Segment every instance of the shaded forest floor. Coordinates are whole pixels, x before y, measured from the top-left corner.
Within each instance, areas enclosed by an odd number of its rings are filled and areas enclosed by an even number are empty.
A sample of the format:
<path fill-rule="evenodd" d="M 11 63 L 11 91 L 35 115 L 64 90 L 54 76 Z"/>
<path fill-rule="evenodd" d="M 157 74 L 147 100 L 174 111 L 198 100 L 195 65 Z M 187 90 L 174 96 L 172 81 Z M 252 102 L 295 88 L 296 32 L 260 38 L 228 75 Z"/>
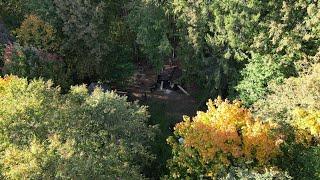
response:
<path fill-rule="evenodd" d="M 187 115 L 191 116 L 195 115 L 197 106 L 198 105 L 197 100 L 193 97 L 187 95 L 180 91 L 176 91 L 163 89 L 163 90 L 158 89 L 152 92 L 151 93 L 150 89 L 157 81 L 157 73 L 151 68 L 147 66 L 138 66 L 135 74 L 129 87 L 132 94 L 134 100 L 139 100 L 140 104 L 148 106 L 151 117 L 149 122 L 154 125 L 158 123 L 159 131 L 152 147 L 153 154 L 156 156 L 156 159 L 151 166 L 151 169 L 148 169 L 146 173 L 152 179 L 156 178 L 161 177 L 167 174 L 167 170 L 166 165 L 167 161 L 171 156 L 171 150 L 169 145 L 167 145 L 166 139 L 173 134 L 173 129 L 176 123 L 181 122 L 183 115 Z"/>
<path fill-rule="evenodd" d="M 151 93 L 150 89 L 157 81 L 157 73 L 151 68 L 147 66 L 138 66 L 135 74 L 132 80 L 130 88 L 131 92 L 132 92 L 133 98 L 139 100 L 143 104 L 149 105 L 154 103 L 158 104 L 162 104 L 167 107 L 166 115 L 171 116 L 179 116 L 181 119 L 183 115 L 194 115 L 196 111 L 197 103 L 195 98 L 187 95 L 180 91 L 176 91 L 165 89 L 162 90 L 158 89 L 152 92 Z"/>

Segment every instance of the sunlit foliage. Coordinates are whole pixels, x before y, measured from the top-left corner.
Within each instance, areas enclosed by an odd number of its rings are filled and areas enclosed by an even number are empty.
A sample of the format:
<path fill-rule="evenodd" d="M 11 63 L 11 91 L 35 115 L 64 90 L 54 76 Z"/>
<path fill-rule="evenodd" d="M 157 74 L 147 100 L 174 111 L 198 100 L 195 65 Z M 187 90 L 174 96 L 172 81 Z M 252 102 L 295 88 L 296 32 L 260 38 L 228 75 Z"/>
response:
<path fill-rule="evenodd" d="M 301 73 L 299 77 L 292 77 L 285 80 L 283 84 L 279 85 L 275 83 L 269 86 L 270 90 L 270 95 L 260 99 L 253 105 L 255 113 L 259 115 L 265 119 L 271 118 L 275 120 L 285 122 L 285 121 L 289 122 L 293 120 L 292 112 L 297 109 L 305 109 L 313 111 L 316 111 L 320 109 L 320 65 L 319 63 L 312 66 L 305 71 Z"/>
<path fill-rule="evenodd" d="M 280 134 L 276 132 L 277 125 L 270 122 L 262 122 L 251 115 L 250 111 L 242 107 L 240 101 L 230 102 L 217 99 L 215 102 L 211 101 L 208 102 L 208 112 L 200 112 L 193 118 L 185 117 L 183 122 L 178 124 L 175 128 L 175 137 L 171 137 L 167 140 L 173 148 L 173 159 L 169 162 L 169 167 L 171 171 L 171 176 L 175 178 L 198 177 L 202 175 L 206 176 L 215 177 L 222 174 L 227 171 L 228 167 L 232 166 L 236 166 L 247 161 L 252 166 L 262 167 L 268 164 L 270 160 L 280 154 L 280 145 L 283 141 Z"/>
<path fill-rule="evenodd" d="M 292 124 L 296 129 L 297 139 L 301 141 L 302 143 L 306 143 L 307 145 L 312 144 L 316 142 L 320 142 L 319 140 L 320 136 L 320 111 L 318 110 L 314 110 L 296 109 L 293 113 L 293 120 Z M 299 138 L 304 138 L 302 139 Z"/>
<path fill-rule="evenodd" d="M 134 103 L 127 102 L 125 97 L 121 97 L 112 92 L 103 93 L 100 89 L 96 89 L 90 97 L 85 86 L 73 87 L 67 95 L 61 95 L 59 89 L 52 87 L 51 81 L 34 80 L 30 83 L 25 79 L 21 79 L 14 76 L 8 76 L 0 79 L 0 130 L 0 162 L 1 166 L 0 170 L 2 178 L 15 179 L 25 178 L 56 179 L 92 179 L 142 179 L 142 167 L 150 162 L 152 157 L 148 151 L 149 144 L 153 136 L 153 127 L 146 125 L 148 116 L 145 107 L 141 107 Z"/>

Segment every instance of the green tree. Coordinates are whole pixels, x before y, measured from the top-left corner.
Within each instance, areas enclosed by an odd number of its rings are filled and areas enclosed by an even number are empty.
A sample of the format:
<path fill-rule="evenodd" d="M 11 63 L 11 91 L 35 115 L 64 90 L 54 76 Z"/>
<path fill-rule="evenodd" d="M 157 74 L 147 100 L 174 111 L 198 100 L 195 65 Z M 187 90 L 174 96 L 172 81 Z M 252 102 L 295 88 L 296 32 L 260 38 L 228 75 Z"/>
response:
<path fill-rule="evenodd" d="M 121 11 L 124 5 L 124 1 L 103 1 L 103 0 L 91 2 L 85 1 L 69 1 L 55 0 L 56 12 L 61 21 L 61 28 L 63 44 L 61 46 L 61 50 L 66 59 L 67 63 L 81 81 L 89 77 L 92 80 L 98 79 L 105 80 L 120 79 L 130 73 L 131 66 L 130 66 L 132 58 L 130 57 L 131 51 L 131 46 L 128 42 L 128 39 L 122 39 L 129 36 L 128 35 L 126 26 L 118 22 L 122 22 Z M 120 38 L 116 38 L 119 34 L 123 36 Z"/>
<path fill-rule="evenodd" d="M 3 14 L 9 17 L 13 16 L 15 12 L 13 10 L 17 9 L 22 9 L 19 15 L 20 20 L 15 20 L 18 34 L 18 40 L 25 46 L 35 46 L 44 49 L 63 57 L 65 62 L 73 73 L 73 78 L 77 83 L 102 80 L 101 81 L 124 80 L 132 74 L 133 66 L 132 62 L 133 50 L 133 41 L 131 33 L 125 20 L 126 7 L 127 1 L 108 1 L 104 0 L 94 1 L 77 0 L 77 1 L 70 0 L 66 1 L 54 0 L 37 1 L 33 0 L 17 1 L 12 2 L 2 1 L 2 6 L 8 6 Z M 39 32 L 35 33 L 29 25 L 38 25 L 38 30 L 44 30 L 52 29 L 52 37 L 48 37 L 48 31 L 43 31 L 40 42 L 38 36 Z M 30 23 L 30 17 L 37 16 L 42 22 L 34 21 Z M 53 44 L 47 41 L 48 39 L 54 43 L 54 49 L 51 48 Z M 29 17 L 22 23 L 24 16 Z M 35 39 L 31 39 L 29 35 L 33 35 Z"/>
<path fill-rule="evenodd" d="M 255 14 L 248 8 L 246 8 L 246 2 L 240 1 L 202 1 L 190 2 L 183 0 L 174 0 L 172 3 L 173 7 L 173 11 L 177 19 L 177 23 L 179 40 L 179 59 L 181 59 L 183 66 L 186 70 L 186 79 L 190 82 L 197 82 L 199 86 L 206 90 L 204 99 L 211 97 L 215 97 L 218 95 L 227 96 L 228 94 L 232 95 L 232 88 L 239 78 L 237 73 L 242 67 L 242 60 L 247 56 L 246 53 L 248 46 L 252 40 L 250 36 L 256 21 Z M 251 0 L 249 4 L 254 3 Z"/>
<path fill-rule="evenodd" d="M 152 0 L 144 0 L 140 1 L 133 2 L 129 5 L 131 6 L 130 13 L 127 20 L 130 27 L 136 36 L 136 42 L 140 48 L 142 52 L 147 58 L 150 63 L 158 70 L 159 70 L 163 67 L 165 60 L 169 58 L 173 50 L 171 45 L 170 38 L 173 36 L 172 31 L 170 24 L 170 12 L 166 10 L 168 10 L 169 4 L 165 2 L 160 2 Z"/>
<path fill-rule="evenodd" d="M 290 75 L 294 75 L 295 71 L 294 64 L 288 60 L 287 61 L 276 55 L 262 55 L 253 53 L 249 63 L 245 67 L 241 72 L 241 75 L 245 78 L 239 82 L 236 88 L 239 93 L 240 98 L 244 101 L 246 105 L 251 105 L 269 93 L 270 91 L 268 86 L 270 82 L 276 83 L 277 84 L 281 84 L 285 78 L 289 77 Z"/>
<path fill-rule="evenodd" d="M 252 36 L 254 40 L 250 47 L 254 55 L 248 58 L 248 64 L 242 72 L 242 76 L 243 80 L 239 83 L 237 89 L 241 97 L 246 103 L 250 105 L 259 99 L 263 98 L 269 91 L 268 85 L 273 81 L 280 83 L 279 79 L 294 76 L 301 71 L 315 62 L 313 57 L 317 54 L 319 45 L 319 18 L 315 17 L 319 15 L 319 6 L 317 3 L 306 1 L 270 1 L 263 7 L 265 11 L 268 10 L 267 14 L 261 14 L 259 21 L 257 25 L 258 32 Z"/>
<path fill-rule="evenodd" d="M 146 108 L 134 103 L 127 102 L 125 97 L 121 97 L 112 92 L 104 93 L 97 88 L 90 97 L 85 86 L 77 87 L 72 87 L 68 94 L 61 95 L 59 89 L 52 87 L 51 81 L 34 80 L 30 83 L 25 79 L 21 79 L 14 76 L 8 76 L 0 79 L 0 109 L 1 130 L 0 134 L 1 174 L 4 178 L 12 179 L 27 178 L 44 178 L 53 179 L 58 178 L 67 179 L 71 178 L 90 179 L 113 179 L 117 178 L 126 179 L 139 179 L 143 178 L 141 174 L 143 166 L 147 165 L 151 158 L 148 148 L 154 134 L 154 128 L 147 125 L 148 115 Z"/>

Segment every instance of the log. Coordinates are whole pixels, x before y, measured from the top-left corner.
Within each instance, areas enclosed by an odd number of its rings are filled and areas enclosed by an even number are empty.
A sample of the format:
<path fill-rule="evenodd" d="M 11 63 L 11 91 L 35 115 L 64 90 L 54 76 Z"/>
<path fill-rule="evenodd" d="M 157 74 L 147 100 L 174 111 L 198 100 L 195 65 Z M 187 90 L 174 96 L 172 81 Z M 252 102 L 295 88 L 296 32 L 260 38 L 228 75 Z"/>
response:
<path fill-rule="evenodd" d="M 178 88 L 184 93 L 189 96 L 191 95 L 179 85 L 178 84 Z"/>

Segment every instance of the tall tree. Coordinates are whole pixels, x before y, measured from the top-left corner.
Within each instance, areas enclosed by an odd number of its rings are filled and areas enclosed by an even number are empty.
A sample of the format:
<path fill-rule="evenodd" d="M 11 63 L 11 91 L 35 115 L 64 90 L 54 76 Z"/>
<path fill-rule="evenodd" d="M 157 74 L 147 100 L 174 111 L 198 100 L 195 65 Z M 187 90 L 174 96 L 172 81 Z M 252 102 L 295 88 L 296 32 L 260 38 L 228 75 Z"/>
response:
<path fill-rule="evenodd" d="M 162 68 L 166 59 L 169 58 L 173 49 L 170 39 L 173 35 L 172 32 L 172 28 L 170 25 L 170 12 L 166 10 L 168 10 L 169 4 L 165 2 L 161 2 L 156 0 L 138 0 L 140 1 L 135 1 L 130 4 L 130 13 L 127 20 L 130 27 L 135 33 L 136 37 L 136 42 L 140 49 L 143 54 L 154 67 L 158 70 Z"/>

